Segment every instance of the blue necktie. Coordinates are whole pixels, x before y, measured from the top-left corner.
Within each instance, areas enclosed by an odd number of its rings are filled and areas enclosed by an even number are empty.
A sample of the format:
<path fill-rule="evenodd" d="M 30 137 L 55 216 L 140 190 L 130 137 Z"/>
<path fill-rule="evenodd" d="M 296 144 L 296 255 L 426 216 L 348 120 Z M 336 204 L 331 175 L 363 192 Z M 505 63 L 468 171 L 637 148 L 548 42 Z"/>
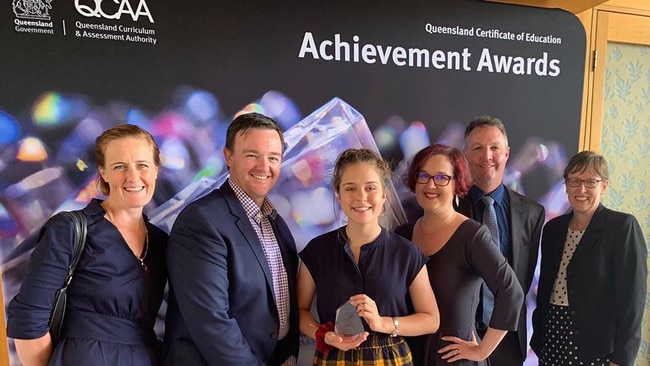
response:
<path fill-rule="evenodd" d="M 482 223 L 487 226 L 491 234 L 492 242 L 501 250 L 496 213 L 494 206 L 494 199 L 487 195 L 480 198 L 485 207 L 483 212 Z M 488 326 L 494 307 L 494 296 L 487 286 L 483 282 L 482 287 L 483 298 L 482 299 L 482 306 L 483 310 L 482 315 L 483 323 Z"/>
<path fill-rule="evenodd" d="M 494 199 L 491 197 L 486 195 L 481 198 L 481 200 L 485 207 L 483 212 L 482 223 L 486 225 L 491 233 L 492 239 L 495 245 L 501 250 L 500 240 L 498 228 L 496 212 L 494 206 Z"/>

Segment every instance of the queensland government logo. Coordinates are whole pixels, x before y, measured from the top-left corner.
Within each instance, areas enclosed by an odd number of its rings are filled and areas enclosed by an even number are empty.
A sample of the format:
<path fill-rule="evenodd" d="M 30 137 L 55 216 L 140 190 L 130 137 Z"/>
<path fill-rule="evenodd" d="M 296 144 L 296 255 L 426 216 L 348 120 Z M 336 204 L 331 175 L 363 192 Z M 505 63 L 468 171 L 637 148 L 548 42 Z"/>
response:
<path fill-rule="evenodd" d="M 13 11 L 17 18 L 27 19 L 50 20 L 49 10 L 52 9 L 51 4 L 52 0 L 13 0 L 12 5 Z"/>

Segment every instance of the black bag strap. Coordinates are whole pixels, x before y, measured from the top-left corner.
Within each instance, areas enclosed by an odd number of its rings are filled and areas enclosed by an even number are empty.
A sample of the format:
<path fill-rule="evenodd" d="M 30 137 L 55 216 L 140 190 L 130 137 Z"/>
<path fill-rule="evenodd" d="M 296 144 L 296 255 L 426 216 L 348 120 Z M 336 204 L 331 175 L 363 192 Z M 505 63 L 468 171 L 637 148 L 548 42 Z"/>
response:
<path fill-rule="evenodd" d="M 69 267 L 67 275 L 63 286 L 64 288 L 68 286 L 72 280 L 73 274 L 78 263 L 86 243 L 87 229 L 86 217 L 80 209 L 76 211 L 64 211 L 63 213 L 72 220 L 74 228 L 74 254 L 73 259 Z"/>

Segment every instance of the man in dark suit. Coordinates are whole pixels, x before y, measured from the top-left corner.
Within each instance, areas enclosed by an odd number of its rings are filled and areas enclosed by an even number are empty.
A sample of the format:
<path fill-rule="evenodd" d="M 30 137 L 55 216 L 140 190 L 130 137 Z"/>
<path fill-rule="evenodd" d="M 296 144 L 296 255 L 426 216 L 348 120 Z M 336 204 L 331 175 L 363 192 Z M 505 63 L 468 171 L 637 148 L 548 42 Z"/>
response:
<path fill-rule="evenodd" d="M 471 122 L 465 130 L 465 142 L 464 153 L 468 160 L 471 174 L 474 184 L 465 198 L 459 200 L 457 210 L 481 223 L 485 207 L 481 198 L 488 196 L 493 197 L 499 235 L 497 244 L 513 269 L 525 294 L 530 290 L 538 255 L 541 231 L 545 220 L 545 210 L 543 206 L 504 186 L 503 181 L 505 166 L 509 156 L 509 148 L 505 126 L 498 118 L 483 116 Z M 527 355 L 527 338 L 526 305 L 524 300 L 520 314 L 517 331 L 509 331 L 496 349 L 489 357 L 490 365 L 497 366 L 507 366 L 522 365 Z M 482 300 L 477 311 L 477 328 L 482 338 L 489 326 L 490 308 L 487 301 Z M 485 300 L 484 287 L 481 296 Z"/>
<path fill-rule="evenodd" d="M 166 327 L 163 357 L 164 365 L 272 365 L 295 365 L 299 346 L 298 309 L 295 293 L 298 259 L 294 241 L 285 222 L 277 213 L 267 195 L 278 180 L 284 147 L 282 131 L 276 122 L 262 114 L 252 113 L 238 116 L 228 128 L 225 147 L 223 151 L 230 175 L 227 181 L 218 189 L 188 205 L 179 215 L 171 231 L 167 252 L 170 287 L 170 299 L 166 316 Z"/>

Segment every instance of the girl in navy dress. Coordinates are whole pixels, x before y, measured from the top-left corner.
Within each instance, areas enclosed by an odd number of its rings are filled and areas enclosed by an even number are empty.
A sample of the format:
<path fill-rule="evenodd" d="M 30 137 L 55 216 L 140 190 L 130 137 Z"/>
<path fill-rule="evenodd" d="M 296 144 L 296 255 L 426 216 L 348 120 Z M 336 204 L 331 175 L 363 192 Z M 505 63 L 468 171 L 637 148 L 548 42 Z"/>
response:
<path fill-rule="evenodd" d="M 166 278 L 164 256 L 167 234 L 149 222 L 142 209 L 152 198 L 160 165 L 159 149 L 149 133 L 134 125 L 124 124 L 108 129 L 96 139 L 95 148 L 99 170 L 98 189 L 107 196 L 105 200 L 93 199 L 82 211 L 87 221 L 86 244 L 68 290 L 67 308 L 60 341 L 53 347 L 49 333 L 48 322 L 55 294 L 62 285 L 73 256 L 73 224 L 63 215 L 55 215 L 40 229 L 37 246 L 32 253 L 28 269 L 20 290 L 8 307 L 8 336 L 14 338 L 17 354 L 23 365 L 155 365 L 158 361 L 157 342 L 153 327 L 162 301 Z"/>
<path fill-rule="evenodd" d="M 347 217 L 348 225 L 312 239 L 299 255 L 303 262 L 299 271 L 297 292 L 300 311 L 300 328 L 303 333 L 317 340 L 317 350 L 313 361 L 314 365 L 356 365 L 360 364 L 387 365 L 412 365 L 410 351 L 403 337 L 436 332 L 440 320 L 436 303 L 425 266 L 427 259 L 413 243 L 388 231 L 380 226 L 379 219 L 383 212 L 390 180 L 390 170 L 386 162 L 369 149 L 350 149 L 342 153 L 337 160 L 333 176 L 333 184 L 339 204 Z M 363 320 L 364 331 L 355 335 L 337 334 L 330 323 L 335 321 L 337 308 L 349 300 Z M 316 305 L 321 325 L 316 321 L 310 310 L 315 293 L 317 297 Z M 412 300 L 412 308 L 408 302 L 409 296 Z"/>

